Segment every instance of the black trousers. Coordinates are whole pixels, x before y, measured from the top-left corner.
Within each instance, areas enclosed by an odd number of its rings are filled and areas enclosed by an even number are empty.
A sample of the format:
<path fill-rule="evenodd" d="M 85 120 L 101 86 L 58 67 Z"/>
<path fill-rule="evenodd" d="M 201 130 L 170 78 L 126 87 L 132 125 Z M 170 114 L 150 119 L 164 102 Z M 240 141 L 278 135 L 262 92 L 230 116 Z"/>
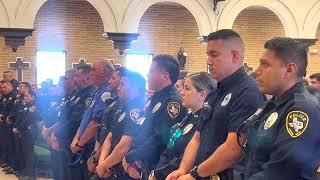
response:
<path fill-rule="evenodd" d="M 21 141 L 22 143 L 21 136 L 22 135 L 15 133 L 13 133 L 14 144 L 13 157 L 9 157 L 11 158 L 8 160 L 9 165 L 12 167 L 16 170 L 21 172 L 21 171 L 24 167 L 25 166 L 23 156 L 22 150 L 22 146 Z"/>
<path fill-rule="evenodd" d="M 8 161 L 8 135 L 9 137 L 8 132 L 9 134 L 8 129 L 5 124 L 0 124 L 0 159 L 1 163 L 7 163 Z"/>
<path fill-rule="evenodd" d="M 22 134 L 21 139 L 21 147 L 23 155 L 24 167 L 21 172 L 22 175 L 27 176 L 33 178 L 35 177 L 35 166 L 34 147 L 34 137 L 31 131 L 32 130 L 28 130 L 24 133 Z"/>
<path fill-rule="evenodd" d="M 52 166 L 54 179 L 57 180 L 67 180 L 71 179 L 68 164 L 69 160 L 68 155 L 68 153 L 64 151 L 57 151 L 52 149 L 51 152 Z"/>

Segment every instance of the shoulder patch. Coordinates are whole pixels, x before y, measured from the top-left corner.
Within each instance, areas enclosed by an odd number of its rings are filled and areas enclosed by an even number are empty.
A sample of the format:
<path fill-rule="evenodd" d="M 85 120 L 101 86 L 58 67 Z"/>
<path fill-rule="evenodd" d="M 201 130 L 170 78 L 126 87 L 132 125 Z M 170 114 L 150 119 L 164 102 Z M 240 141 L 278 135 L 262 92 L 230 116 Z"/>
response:
<path fill-rule="evenodd" d="M 290 111 L 286 118 L 286 128 L 288 133 L 291 137 L 296 138 L 302 135 L 306 129 L 308 125 L 309 119 L 308 115 L 304 112 L 300 111 Z"/>
<path fill-rule="evenodd" d="M 35 106 L 31 106 L 30 108 L 29 106 L 29 111 L 31 112 L 35 112 L 36 111 L 36 107 Z"/>
<path fill-rule="evenodd" d="M 132 109 L 130 112 L 130 116 L 131 120 L 135 122 L 136 124 L 141 125 L 142 125 L 145 119 L 145 118 L 141 116 L 141 110 L 139 109 Z"/>
<path fill-rule="evenodd" d="M 233 93 L 230 93 L 226 95 L 223 100 L 221 104 L 221 106 L 226 106 L 229 102 L 231 98 L 232 94 Z"/>
<path fill-rule="evenodd" d="M 152 111 L 152 113 L 155 113 L 157 110 L 158 112 L 158 110 L 161 106 L 161 102 L 158 102 L 154 107 Z"/>
<path fill-rule="evenodd" d="M 180 104 L 177 102 L 169 102 L 167 106 L 167 111 L 170 117 L 174 119 L 177 117 L 178 117 L 178 116 L 180 112 Z"/>
<path fill-rule="evenodd" d="M 109 92 L 104 92 L 101 96 L 101 100 L 104 102 L 108 99 L 112 98 L 111 97 L 111 93 Z"/>

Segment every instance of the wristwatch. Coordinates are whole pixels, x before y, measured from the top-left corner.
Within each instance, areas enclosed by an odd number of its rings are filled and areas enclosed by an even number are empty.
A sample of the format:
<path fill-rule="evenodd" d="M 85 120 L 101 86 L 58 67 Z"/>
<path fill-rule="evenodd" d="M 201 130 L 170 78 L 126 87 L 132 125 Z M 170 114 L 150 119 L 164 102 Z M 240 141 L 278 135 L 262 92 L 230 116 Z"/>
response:
<path fill-rule="evenodd" d="M 194 166 L 190 171 L 191 172 L 189 172 L 191 176 L 197 180 L 201 180 L 202 179 L 199 175 L 197 171 L 198 170 L 198 166 Z"/>

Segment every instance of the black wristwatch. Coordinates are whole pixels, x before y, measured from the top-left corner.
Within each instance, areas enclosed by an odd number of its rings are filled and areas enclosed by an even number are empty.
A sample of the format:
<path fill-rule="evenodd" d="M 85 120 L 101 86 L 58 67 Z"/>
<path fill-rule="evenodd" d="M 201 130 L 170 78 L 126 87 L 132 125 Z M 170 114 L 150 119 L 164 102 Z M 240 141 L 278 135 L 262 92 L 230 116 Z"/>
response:
<path fill-rule="evenodd" d="M 199 175 L 197 171 L 198 170 L 198 166 L 194 166 L 190 171 L 191 172 L 189 172 L 191 176 L 197 180 L 201 180 L 202 179 Z"/>

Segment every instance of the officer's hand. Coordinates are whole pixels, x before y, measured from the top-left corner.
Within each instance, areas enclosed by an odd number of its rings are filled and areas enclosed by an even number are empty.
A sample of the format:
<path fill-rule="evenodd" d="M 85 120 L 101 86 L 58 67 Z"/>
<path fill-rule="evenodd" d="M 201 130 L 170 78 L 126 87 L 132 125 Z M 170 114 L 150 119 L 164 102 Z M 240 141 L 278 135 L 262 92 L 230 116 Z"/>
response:
<path fill-rule="evenodd" d="M 187 175 L 184 175 L 177 179 L 180 180 L 195 180 L 195 178 L 194 178 L 189 174 L 185 174 Z"/>
<path fill-rule="evenodd" d="M 167 176 L 166 180 L 176 180 L 180 177 L 186 174 L 186 172 L 180 169 L 179 169 L 175 171 L 174 171 Z"/>
<path fill-rule="evenodd" d="M 128 169 L 128 173 L 130 177 L 136 179 L 140 179 L 141 177 L 140 173 L 132 166 L 129 166 Z"/>
<path fill-rule="evenodd" d="M 126 160 L 125 157 L 122 161 L 122 164 L 124 171 L 128 173 L 128 169 L 129 165 Z"/>
<path fill-rule="evenodd" d="M 106 167 L 101 164 L 99 164 L 96 168 L 96 172 L 99 177 L 103 177 L 103 176 L 105 173 Z"/>
<path fill-rule="evenodd" d="M 43 127 L 42 132 L 41 133 L 42 137 L 48 141 L 49 137 L 49 132 L 47 128 Z"/>
<path fill-rule="evenodd" d="M 18 129 L 17 128 L 13 128 L 13 132 L 17 134 L 19 133 Z"/>
<path fill-rule="evenodd" d="M 90 157 L 87 161 L 88 170 L 93 173 L 95 173 L 96 168 L 97 164 L 92 161 L 92 157 Z"/>

